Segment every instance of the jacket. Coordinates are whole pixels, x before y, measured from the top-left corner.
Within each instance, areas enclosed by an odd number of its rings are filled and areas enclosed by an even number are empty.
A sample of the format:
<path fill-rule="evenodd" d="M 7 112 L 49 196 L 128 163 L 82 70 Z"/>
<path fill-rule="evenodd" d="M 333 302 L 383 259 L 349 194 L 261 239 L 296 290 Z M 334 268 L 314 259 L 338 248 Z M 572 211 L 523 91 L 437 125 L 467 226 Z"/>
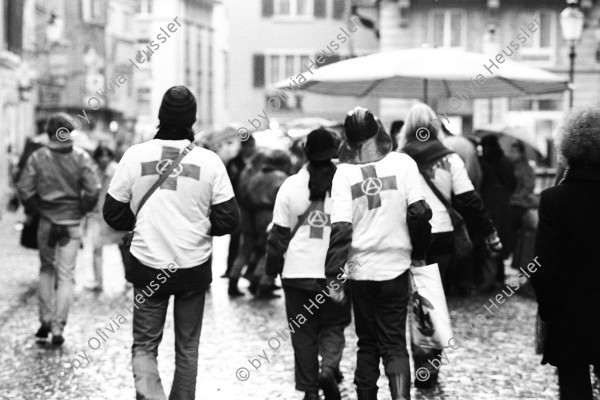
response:
<path fill-rule="evenodd" d="M 100 190 L 100 183 L 91 157 L 82 149 L 73 145 L 72 141 L 61 142 L 51 141 L 48 145 L 37 150 L 29 157 L 16 185 L 20 196 L 28 213 L 39 214 L 43 217 L 58 225 L 78 225 L 85 214 L 93 209 L 97 203 Z"/>
<path fill-rule="evenodd" d="M 547 324 L 542 363 L 549 363 L 555 366 L 577 363 L 600 365 L 600 346 L 598 339 L 600 328 L 600 262 L 598 258 L 598 246 L 600 242 L 600 175 L 600 165 L 593 167 L 570 168 L 561 184 L 543 191 L 541 195 L 535 253 L 540 266 L 531 275 L 531 281 L 538 301 L 540 318 Z"/>

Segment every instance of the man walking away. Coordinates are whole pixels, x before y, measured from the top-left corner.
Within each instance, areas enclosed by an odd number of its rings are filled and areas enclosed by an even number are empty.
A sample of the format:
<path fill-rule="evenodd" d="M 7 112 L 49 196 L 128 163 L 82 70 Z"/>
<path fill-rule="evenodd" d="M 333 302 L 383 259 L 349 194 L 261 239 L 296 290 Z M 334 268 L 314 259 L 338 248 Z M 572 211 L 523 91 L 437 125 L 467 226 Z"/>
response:
<path fill-rule="evenodd" d="M 332 223 L 329 247 L 326 259 L 326 275 L 331 289 L 337 289 L 338 272 L 350 260 L 360 266 L 350 276 L 352 302 L 358 339 L 357 361 L 354 381 L 359 400 L 377 400 L 377 381 L 380 374 L 379 365 L 382 358 L 393 400 L 410 400 L 410 366 L 405 333 L 409 293 L 409 269 L 411 264 L 417 267 L 425 265 L 426 252 L 431 236 L 430 221 L 432 214 L 419 181 L 420 177 L 417 165 L 408 155 L 392 152 L 392 140 L 371 112 L 361 107 L 357 107 L 347 115 L 345 122 L 346 141 L 340 151 L 340 161 L 332 185 Z M 344 291 L 331 295 L 335 301 L 344 301 Z"/>
<path fill-rule="evenodd" d="M 130 251 L 131 261 L 125 276 L 134 286 L 132 366 L 138 400 L 166 400 L 157 365 L 158 347 L 162 338 L 170 295 L 174 295 L 174 315 L 176 366 L 169 400 L 194 400 L 198 362 L 198 350 L 206 292 L 212 280 L 211 262 L 212 236 L 220 236 L 231 233 L 238 224 L 239 214 L 232 187 L 223 163 L 217 155 L 209 150 L 193 146 L 194 134 L 192 127 L 196 119 L 196 99 L 186 87 L 176 85 L 165 92 L 159 112 L 159 129 L 153 140 L 133 146 L 125 153 L 110 184 L 103 210 L 105 221 L 116 230 L 134 230 Z M 169 174 L 161 186 L 149 196 L 140 210 L 140 203 L 162 174 Z M 174 161 L 181 154 L 185 155 L 174 169 Z"/>
<path fill-rule="evenodd" d="M 91 157 L 82 149 L 74 146 L 72 140 L 66 134 L 74 129 L 67 114 L 55 114 L 49 118 L 46 130 L 50 140 L 47 146 L 38 149 L 30 156 L 16 185 L 27 214 L 39 215 L 40 219 L 37 237 L 41 263 L 39 288 L 40 316 L 41 326 L 35 335 L 43 340 L 52 332 L 52 344 L 61 346 L 64 341 L 63 332 L 73 298 L 74 286 L 74 273 L 77 255 L 81 242 L 81 230 L 80 223 L 85 214 L 93 209 L 97 202 L 100 186 Z"/>

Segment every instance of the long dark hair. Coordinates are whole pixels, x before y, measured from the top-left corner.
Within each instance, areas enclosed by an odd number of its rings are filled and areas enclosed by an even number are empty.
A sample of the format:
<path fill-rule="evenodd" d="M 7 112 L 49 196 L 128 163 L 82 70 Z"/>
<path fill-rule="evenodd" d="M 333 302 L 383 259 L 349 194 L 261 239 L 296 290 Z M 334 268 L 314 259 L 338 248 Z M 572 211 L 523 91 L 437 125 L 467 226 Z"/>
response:
<path fill-rule="evenodd" d="M 309 199 L 312 201 L 324 200 L 327 194 L 331 193 L 332 181 L 337 168 L 330 160 L 321 161 L 309 160 L 307 167 L 310 176 L 309 185 L 310 194 Z"/>

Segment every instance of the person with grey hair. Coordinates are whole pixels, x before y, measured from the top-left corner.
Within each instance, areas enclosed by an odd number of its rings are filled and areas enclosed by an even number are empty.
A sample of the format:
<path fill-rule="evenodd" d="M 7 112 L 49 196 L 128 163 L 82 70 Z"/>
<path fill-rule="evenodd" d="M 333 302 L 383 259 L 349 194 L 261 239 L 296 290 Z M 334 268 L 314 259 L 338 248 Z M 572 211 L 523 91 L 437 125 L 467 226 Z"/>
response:
<path fill-rule="evenodd" d="M 39 315 L 41 326 L 35 336 L 44 340 L 51 332 L 53 345 L 62 345 L 64 341 L 63 333 L 74 292 L 74 274 L 77 254 L 81 243 L 81 229 L 80 224 L 83 217 L 95 207 L 99 196 L 100 186 L 92 159 L 85 150 L 74 146 L 69 134 L 74 129 L 67 114 L 59 113 L 51 116 L 48 121 L 46 130 L 50 140 L 47 145 L 38 149 L 30 156 L 16 185 L 21 199 L 28 214 L 40 216 L 37 239 L 41 261 L 39 291 L 40 308 Z"/>
<path fill-rule="evenodd" d="M 600 346 L 597 339 L 600 331 L 600 272 L 597 251 L 600 240 L 600 161 L 600 108 L 596 105 L 573 110 L 567 118 L 558 146 L 561 159 L 566 166 L 566 172 L 561 184 L 542 191 L 539 209 L 539 221 L 536 244 L 536 261 L 539 267 L 532 271 L 531 280 L 537 297 L 539 316 L 546 326 L 542 363 L 557 366 L 561 400 L 592 400 L 593 395 L 590 377 L 589 366 L 594 364 L 596 376 L 600 371 Z"/>

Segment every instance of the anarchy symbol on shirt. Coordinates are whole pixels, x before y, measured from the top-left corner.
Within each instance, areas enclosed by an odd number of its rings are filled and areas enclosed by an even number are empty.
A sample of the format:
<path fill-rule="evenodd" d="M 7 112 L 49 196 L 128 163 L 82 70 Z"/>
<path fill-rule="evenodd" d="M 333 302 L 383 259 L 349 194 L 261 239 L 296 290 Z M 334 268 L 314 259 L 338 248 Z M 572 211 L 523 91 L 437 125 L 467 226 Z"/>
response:
<path fill-rule="evenodd" d="M 173 160 L 169 159 L 163 159 L 158 162 L 156 166 L 156 171 L 157 171 L 159 175 L 161 175 L 169 169 L 173 162 Z M 183 170 L 183 167 L 180 163 L 172 172 L 169 177 L 176 177 L 180 175 Z"/>
<path fill-rule="evenodd" d="M 308 224 L 312 227 L 318 228 L 322 228 L 326 226 L 327 226 L 328 219 L 327 215 L 323 212 L 318 210 L 313 210 L 309 215 L 307 219 Z"/>
<path fill-rule="evenodd" d="M 361 187 L 362 192 L 366 195 L 373 196 L 379 194 L 382 188 L 383 184 L 381 180 L 379 178 L 375 177 L 369 177 L 364 181 L 362 182 Z"/>

